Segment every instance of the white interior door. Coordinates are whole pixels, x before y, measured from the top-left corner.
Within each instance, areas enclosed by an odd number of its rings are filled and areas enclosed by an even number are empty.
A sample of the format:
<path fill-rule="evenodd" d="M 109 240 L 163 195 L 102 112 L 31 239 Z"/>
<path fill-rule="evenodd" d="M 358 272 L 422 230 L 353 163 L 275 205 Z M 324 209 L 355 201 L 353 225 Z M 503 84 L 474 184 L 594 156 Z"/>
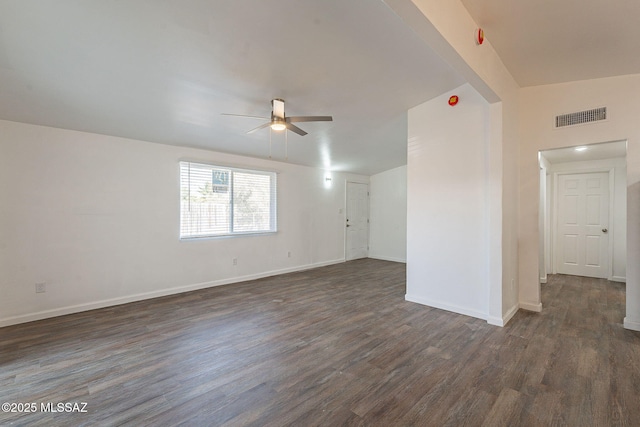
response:
<path fill-rule="evenodd" d="M 608 235 L 609 221 L 609 173 L 588 173 L 586 174 L 575 174 L 559 175 L 558 184 L 558 194 L 556 254 L 557 273 L 600 278 L 607 278 L 609 266 L 609 239 Z"/>
<path fill-rule="evenodd" d="M 368 257 L 369 220 L 369 192 L 367 184 L 347 182 L 346 211 L 346 259 L 349 260 Z"/>

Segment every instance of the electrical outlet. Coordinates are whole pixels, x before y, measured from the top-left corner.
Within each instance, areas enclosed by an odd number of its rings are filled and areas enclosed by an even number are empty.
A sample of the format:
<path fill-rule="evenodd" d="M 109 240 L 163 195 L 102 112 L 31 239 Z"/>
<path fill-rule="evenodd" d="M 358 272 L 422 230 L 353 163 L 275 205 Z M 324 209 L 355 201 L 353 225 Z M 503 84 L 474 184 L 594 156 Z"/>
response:
<path fill-rule="evenodd" d="M 35 286 L 35 292 L 38 293 L 45 293 L 46 291 L 46 283 L 44 282 L 40 283 L 36 283 Z"/>
<path fill-rule="evenodd" d="M 290 258 L 291 256 L 291 251 L 288 251 L 287 253 L 287 257 Z"/>
<path fill-rule="evenodd" d="M 238 261 L 237 258 L 233 258 L 233 265 L 236 266 Z"/>

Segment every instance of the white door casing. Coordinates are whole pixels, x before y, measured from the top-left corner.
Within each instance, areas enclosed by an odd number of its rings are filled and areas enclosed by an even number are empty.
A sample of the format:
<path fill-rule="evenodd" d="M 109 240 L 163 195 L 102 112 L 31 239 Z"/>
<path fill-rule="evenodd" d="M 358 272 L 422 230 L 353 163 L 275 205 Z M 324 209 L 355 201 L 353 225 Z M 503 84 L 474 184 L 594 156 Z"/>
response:
<path fill-rule="evenodd" d="M 346 259 L 349 260 L 368 257 L 369 220 L 369 190 L 367 184 L 352 182 L 347 182 L 346 201 Z"/>
<path fill-rule="evenodd" d="M 558 174 L 557 199 L 557 219 L 556 248 L 554 252 L 556 256 L 556 269 L 557 273 L 600 278 L 608 278 L 609 272 L 609 211 L 610 207 L 609 192 L 609 173 L 603 172 L 595 173 L 569 174 Z"/>

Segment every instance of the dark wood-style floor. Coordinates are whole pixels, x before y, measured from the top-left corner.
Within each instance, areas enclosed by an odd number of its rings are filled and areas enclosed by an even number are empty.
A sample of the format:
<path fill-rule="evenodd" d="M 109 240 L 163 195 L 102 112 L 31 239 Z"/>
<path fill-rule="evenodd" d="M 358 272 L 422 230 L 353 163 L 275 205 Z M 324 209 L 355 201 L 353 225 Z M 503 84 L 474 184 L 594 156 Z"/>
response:
<path fill-rule="evenodd" d="M 505 328 L 493 327 L 483 321 L 404 301 L 406 267 L 402 264 L 365 259 L 313 270 L 161 298 L 0 329 L 0 402 L 37 403 L 38 413 L 0 413 L 0 425 L 267 426 L 591 426 L 640 425 L 640 334 L 622 329 L 625 285 L 598 280 L 555 275 L 543 289 L 543 313 L 519 312 Z M 40 404 L 85 401 L 87 413 L 41 413 Z"/>

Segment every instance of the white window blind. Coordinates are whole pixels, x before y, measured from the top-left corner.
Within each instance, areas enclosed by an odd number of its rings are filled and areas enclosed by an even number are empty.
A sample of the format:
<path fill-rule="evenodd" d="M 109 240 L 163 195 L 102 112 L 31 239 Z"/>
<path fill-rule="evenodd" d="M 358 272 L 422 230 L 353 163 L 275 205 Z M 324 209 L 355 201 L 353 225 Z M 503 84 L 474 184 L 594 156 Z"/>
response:
<path fill-rule="evenodd" d="M 276 232 L 276 174 L 272 172 L 248 170 L 189 162 L 180 162 L 180 185 L 181 199 L 180 238 L 190 238 L 224 236 L 240 234 Z"/>

